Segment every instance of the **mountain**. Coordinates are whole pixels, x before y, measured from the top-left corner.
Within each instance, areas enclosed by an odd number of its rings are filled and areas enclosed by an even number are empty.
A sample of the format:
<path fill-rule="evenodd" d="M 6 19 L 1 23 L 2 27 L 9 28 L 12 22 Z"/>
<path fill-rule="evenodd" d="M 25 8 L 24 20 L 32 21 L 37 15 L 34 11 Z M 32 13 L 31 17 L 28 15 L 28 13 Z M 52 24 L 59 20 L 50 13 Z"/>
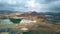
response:
<path fill-rule="evenodd" d="M 5 10 L 0 10 L 0 14 L 9 14 L 14 12 L 15 11 Z"/>
<path fill-rule="evenodd" d="M 37 16 L 40 15 L 40 14 L 34 11 L 35 12 L 31 12 L 29 15 L 33 16 Z"/>
<path fill-rule="evenodd" d="M 22 14 L 17 16 L 20 16 L 18 17 L 23 16 L 38 16 L 40 14 L 36 12 L 26 13 L 28 12 Z"/>

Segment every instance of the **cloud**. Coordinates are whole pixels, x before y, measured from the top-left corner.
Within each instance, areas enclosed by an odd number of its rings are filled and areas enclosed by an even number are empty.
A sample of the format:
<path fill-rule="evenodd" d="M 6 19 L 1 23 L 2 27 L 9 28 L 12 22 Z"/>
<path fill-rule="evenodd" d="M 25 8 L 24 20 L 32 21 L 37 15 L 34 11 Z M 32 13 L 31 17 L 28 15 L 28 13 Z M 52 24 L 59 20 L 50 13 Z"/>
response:
<path fill-rule="evenodd" d="M 60 12 L 60 0 L 43 0 L 41 1 L 42 0 L 39 1 L 42 7 L 41 6 L 40 11 L 47 12 Z"/>
<path fill-rule="evenodd" d="M 21 11 L 26 11 L 29 10 L 27 11 L 32 10 L 36 10 L 38 12 L 60 12 L 60 0 L 0 0 L 0 10 L 8 10 Z"/>

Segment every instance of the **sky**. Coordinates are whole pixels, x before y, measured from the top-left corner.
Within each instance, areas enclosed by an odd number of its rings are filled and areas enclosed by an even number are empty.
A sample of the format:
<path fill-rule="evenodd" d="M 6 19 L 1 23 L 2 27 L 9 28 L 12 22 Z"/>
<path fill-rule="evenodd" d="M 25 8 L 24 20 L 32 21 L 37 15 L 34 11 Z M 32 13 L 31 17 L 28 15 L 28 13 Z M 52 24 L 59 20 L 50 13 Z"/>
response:
<path fill-rule="evenodd" d="M 6 10 L 19 11 L 31 11 L 44 12 L 60 12 L 60 0 L 0 0 L 0 10 Z"/>

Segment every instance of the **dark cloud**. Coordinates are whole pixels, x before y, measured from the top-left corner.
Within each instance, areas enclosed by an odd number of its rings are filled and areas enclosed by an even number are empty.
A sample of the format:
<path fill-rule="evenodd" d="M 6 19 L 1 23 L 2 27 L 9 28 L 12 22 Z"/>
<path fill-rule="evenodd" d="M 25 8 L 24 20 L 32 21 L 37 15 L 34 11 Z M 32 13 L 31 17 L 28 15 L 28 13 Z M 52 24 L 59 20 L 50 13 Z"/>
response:
<path fill-rule="evenodd" d="M 58 1 L 60 0 L 36 0 L 36 2 L 38 2 L 42 4 L 47 4 L 53 2 Z"/>
<path fill-rule="evenodd" d="M 45 0 L 45 3 L 49 3 L 57 1 L 58 0 Z"/>
<path fill-rule="evenodd" d="M 40 11 L 47 12 L 47 11 L 50 12 L 60 12 L 60 0 L 42 0 L 45 2 L 42 2 L 43 6 Z"/>

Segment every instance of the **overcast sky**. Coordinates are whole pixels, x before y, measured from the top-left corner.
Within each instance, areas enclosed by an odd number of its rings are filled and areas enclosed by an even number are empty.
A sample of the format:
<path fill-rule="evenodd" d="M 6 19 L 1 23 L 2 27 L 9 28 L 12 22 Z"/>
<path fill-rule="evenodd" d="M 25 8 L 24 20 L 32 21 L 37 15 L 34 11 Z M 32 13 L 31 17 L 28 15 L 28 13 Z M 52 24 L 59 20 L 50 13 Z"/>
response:
<path fill-rule="evenodd" d="M 6 10 L 19 11 L 31 11 L 29 10 L 33 11 L 36 10 L 34 11 L 41 12 L 49 12 L 47 11 L 52 12 L 60 12 L 60 0 L 0 0 L 0 10 Z"/>

